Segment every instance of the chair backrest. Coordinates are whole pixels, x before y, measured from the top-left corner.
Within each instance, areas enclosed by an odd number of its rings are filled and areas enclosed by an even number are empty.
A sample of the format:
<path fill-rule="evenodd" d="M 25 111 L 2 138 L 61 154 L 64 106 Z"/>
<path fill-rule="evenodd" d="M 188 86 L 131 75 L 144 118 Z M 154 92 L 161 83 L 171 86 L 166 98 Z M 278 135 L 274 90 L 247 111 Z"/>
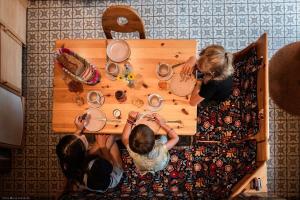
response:
<path fill-rule="evenodd" d="M 135 32 L 135 31 L 139 32 L 140 38 L 141 39 L 145 39 L 145 32 L 143 20 L 140 17 L 136 11 L 129 6 L 118 5 L 116 6 L 112 6 L 106 9 L 102 17 L 102 26 L 107 39 L 112 39 L 111 31 L 121 32 L 124 33 Z M 124 19 L 124 23 L 122 23 L 122 19 Z M 125 21 L 126 18 L 127 21 Z"/>

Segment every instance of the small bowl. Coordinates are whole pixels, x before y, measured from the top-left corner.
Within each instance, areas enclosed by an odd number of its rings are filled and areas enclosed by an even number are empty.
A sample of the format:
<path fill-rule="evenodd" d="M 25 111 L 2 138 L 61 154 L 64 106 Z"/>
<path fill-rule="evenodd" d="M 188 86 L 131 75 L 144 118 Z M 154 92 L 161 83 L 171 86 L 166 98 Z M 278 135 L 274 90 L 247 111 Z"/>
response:
<path fill-rule="evenodd" d="M 160 95 L 156 94 L 150 94 L 148 97 L 148 102 L 149 106 L 153 107 L 154 108 L 158 108 L 162 106 L 163 100 L 163 99 Z"/>

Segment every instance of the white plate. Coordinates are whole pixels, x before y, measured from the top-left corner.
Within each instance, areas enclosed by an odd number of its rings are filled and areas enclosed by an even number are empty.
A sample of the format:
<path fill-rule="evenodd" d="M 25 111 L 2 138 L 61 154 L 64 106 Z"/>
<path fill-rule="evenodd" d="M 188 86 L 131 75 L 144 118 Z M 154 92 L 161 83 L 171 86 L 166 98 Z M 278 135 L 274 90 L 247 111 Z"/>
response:
<path fill-rule="evenodd" d="M 104 128 L 104 127 L 106 123 L 106 117 L 105 113 L 104 113 L 98 109 L 94 108 L 89 108 L 86 113 L 88 114 L 87 121 L 86 125 L 85 123 L 84 125 L 87 130 L 93 132 L 99 131 Z"/>
<path fill-rule="evenodd" d="M 125 40 L 114 40 L 110 41 L 107 47 L 106 51 L 107 55 L 110 59 L 111 60 L 115 62 L 122 62 L 126 60 L 130 57 L 130 52 L 131 54 L 130 48 L 128 44 Z"/>
<path fill-rule="evenodd" d="M 153 113 L 151 112 L 147 112 L 143 113 L 140 113 L 138 117 L 138 119 L 137 119 L 135 124 L 137 125 L 141 124 L 145 124 L 146 125 L 152 129 L 154 133 L 158 133 L 158 132 L 160 128 L 160 126 L 154 121 L 150 120 L 146 117 L 144 116 L 149 115 L 150 115 Z"/>

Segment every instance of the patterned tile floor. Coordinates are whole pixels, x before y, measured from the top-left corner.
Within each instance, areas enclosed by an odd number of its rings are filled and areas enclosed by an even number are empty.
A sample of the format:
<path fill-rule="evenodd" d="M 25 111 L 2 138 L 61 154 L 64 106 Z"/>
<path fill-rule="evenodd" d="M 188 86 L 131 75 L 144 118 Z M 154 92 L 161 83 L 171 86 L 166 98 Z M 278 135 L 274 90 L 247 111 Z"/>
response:
<path fill-rule="evenodd" d="M 148 38 L 189 38 L 198 40 L 199 49 L 209 44 L 216 43 L 224 45 L 230 51 L 236 51 L 243 48 L 250 42 L 254 41 L 262 32 L 267 32 L 269 36 L 269 56 L 284 45 L 300 39 L 300 0 L 294 0 L 225 0 L 112 0 L 108 1 L 90 0 L 75 0 L 71 1 L 63 0 L 43 0 L 37 1 L 31 0 L 29 4 L 27 19 L 27 50 L 24 68 L 24 93 L 27 99 L 26 110 L 26 131 L 25 146 L 23 150 L 13 151 L 13 169 L 11 173 L 0 177 L 0 195 L 5 196 L 52 196 L 61 190 L 63 183 L 63 178 L 56 159 L 55 146 L 58 141 L 59 136 L 52 133 L 51 128 L 52 89 L 53 67 L 53 49 L 55 40 L 62 39 L 104 38 L 100 20 L 103 12 L 108 6 L 115 4 L 123 4 L 132 5 L 141 15 L 145 23 Z M 300 118 L 288 114 L 277 107 L 274 103 L 270 100 L 270 159 L 268 163 L 268 190 L 284 197 L 300 196 Z M 115 37 L 132 37 L 132 35 L 124 35 L 116 34 Z"/>

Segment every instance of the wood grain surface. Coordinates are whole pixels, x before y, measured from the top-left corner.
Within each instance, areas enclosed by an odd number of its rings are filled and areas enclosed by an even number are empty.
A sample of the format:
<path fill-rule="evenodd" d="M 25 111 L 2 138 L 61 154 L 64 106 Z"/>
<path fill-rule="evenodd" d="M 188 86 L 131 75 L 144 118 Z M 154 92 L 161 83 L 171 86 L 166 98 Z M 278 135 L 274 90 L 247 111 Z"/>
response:
<path fill-rule="evenodd" d="M 114 109 L 121 109 L 121 123 L 112 122 L 108 122 L 104 128 L 99 132 L 110 134 L 121 134 L 129 112 L 131 111 L 146 112 L 149 108 L 147 100 L 148 95 L 152 93 L 156 93 L 160 95 L 165 99 L 162 109 L 157 112 L 167 120 L 181 120 L 183 124 L 173 123 L 168 124 L 180 135 L 194 135 L 196 131 L 197 113 L 197 108 L 189 105 L 188 101 L 189 97 L 179 97 L 172 94 L 167 90 L 163 90 L 158 87 L 158 80 L 155 73 L 158 62 L 163 63 L 174 64 L 185 61 L 191 56 L 196 54 L 196 40 L 127 40 L 131 50 L 131 55 L 128 61 L 133 66 L 133 72 L 138 78 L 135 82 L 143 82 L 143 87 L 140 83 L 138 87 L 130 88 L 124 80 L 111 81 L 105 74 L 106 54 L 106 40 L 60 40 L 56 42 L 56 48 L 64 47 L 70 49 L 87 60 L 98 68 L 101 74 L 101 82 L 94 86 L 84 85 L 84 92 L 80 94 L 85 100 L 84 105 L 79 106 L 75 103 L 74 99 L 76 95 L 68 91 L 68 87 L 63 78 L 63 73 L 58 63 L 55 63 L 54 69 L 53 102 L 52 124 L 54 132 L 61 133 L 75 132 L 74 118 L 78 115 L 84 113 L 88 106 L 86 100 L 87 93 L 92 90 L 100 90 L 105 96 L 105 103 L 99 109 L 106 113 L 107 119 L 114 119 L 113 114 Z M 127 98 L 126 102 L 120 103 L 116 100 L 114 95 L 116 90 L 126 90 Z M 139 108 L 131 103 L 133 98 L 138 98 L 144 100 L 144 106 Z M 177 67 L 174 72 L 178 74 L 182 67 Z M 124 68 L 124 63 L 119 63 L 120 68 Z M 166 134 L 161 129 L 158 134 Z M 183 108 L 187 112 L 182 112 Z"/>

